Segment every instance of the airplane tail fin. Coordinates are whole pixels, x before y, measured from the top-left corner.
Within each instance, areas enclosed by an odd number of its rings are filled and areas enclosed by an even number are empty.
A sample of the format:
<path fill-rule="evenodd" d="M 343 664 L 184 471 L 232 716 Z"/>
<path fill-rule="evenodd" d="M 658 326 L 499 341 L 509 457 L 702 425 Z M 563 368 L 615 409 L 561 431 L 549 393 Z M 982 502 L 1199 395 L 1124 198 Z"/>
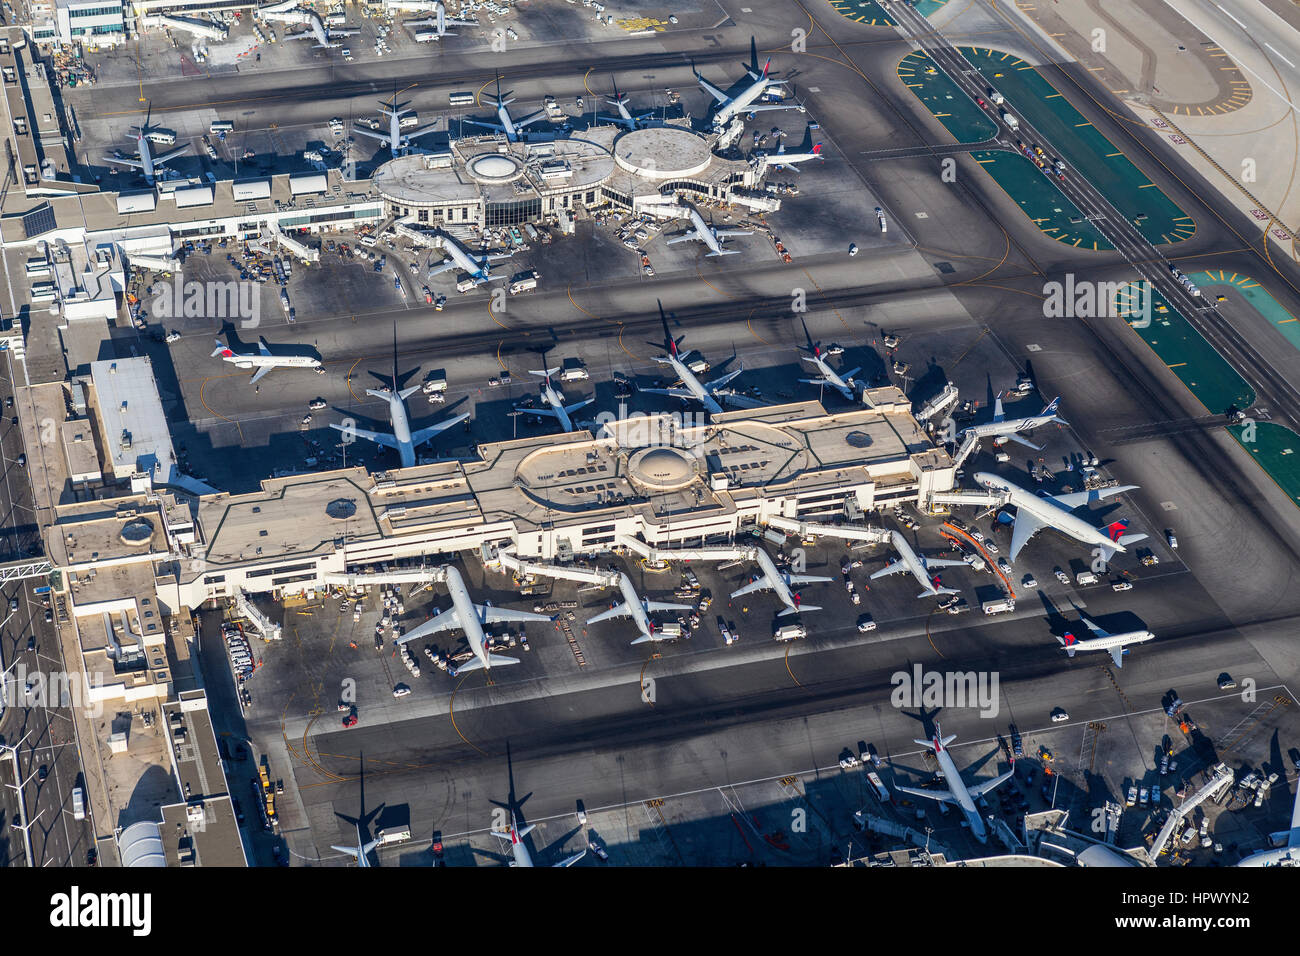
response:
<path fill-rule="evenodd" d="M 1068 632 L 1063 636 L 1056 636 L 1058 641 L 1066 651 L 1068 657 L 1073 658 L 1076 649 L 1075 646 L 1076 639 L 1073 634 Z"/>
<path fill-rule="evenodd" d="M 812 154 L 820 156 L 823 148 L 823 143 L 817 143 L 812 149 Z"/>
<path fill-rule="evenodd" d="M 215 357 L 219 355 L 228 356 L 233 354 L 229 347 L 219 339 L 215 339 L 216 347 L 211 356 Z"/>

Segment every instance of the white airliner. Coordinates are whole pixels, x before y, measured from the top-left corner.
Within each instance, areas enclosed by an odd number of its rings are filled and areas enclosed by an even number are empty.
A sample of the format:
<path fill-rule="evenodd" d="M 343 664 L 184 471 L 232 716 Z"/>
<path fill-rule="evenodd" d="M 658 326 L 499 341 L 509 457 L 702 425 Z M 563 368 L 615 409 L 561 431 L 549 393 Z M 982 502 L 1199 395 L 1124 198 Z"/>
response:
<path fill-rule="evenodd" d="M 307 32 L 285 35 L 284 40 L 289 41 L 314 39 L 316 48 L 323 49 L 333 49 L 341 46 L 340 39 L 360 33 L 359 29 L 330 29 L 320 15 L 312 9 L 296 8 L 277 13 L 259 10 L 254 12 L 264 19 L 272 19 L 287 23 L 304 23 L 310 28 Z"/>
<path fill-rule="evenodd" d="M 1127 551 L 1125 546 L 1147 538 L 1145 533 L 1126 533 L 1127 523 L 1123 521 L 1112 522 L 1103 529 L 1096 528 L 1083 519 L 1072 514 L 1073 509 L 1140 487 L 1135 485 L 1125 485 L 1052 496 L 1039 496 L 993 474 L 981 472 L 974 475 L 975 481 L 986 488 L 1007 493 L 1009 503 L 1017 507 L 1008 559 L 1013 561 L 1032 536 L 1044 527 L 1051 527 L 1085 544 L 1098 548 L 1104 560 L 1108 562 L 1116 551 Z"/>
<path fill-rule="evenodd" d="M 931 790 L 895 785 L 895 789 L 912 795 L 958 805 L 968 820 L 972 835 L 981 843 L 986 843 L 988 834 L 985 823 L 975 804 L 975 800 L 999 786 L 1013 775 L 1013 770 L 973 787 L 967 788 L 946 747 L 957 735 L 942 736 L 936 721 L 934 738 L 927 740 L 914 740 L 914 742 L 933 750 L 948 786 L 948 790 Z"/>
<path fill-rule="evenodd" d="M 1008 440 L 1015 441 L 1034 450 L 1041 450 L 1041 446 L 1036 445 L 1023 438 L 1019 433 L 1033 430 L 1050 423 L 1069 424 L 1057 415 L 1060 398 L 1055 398 L 1046 406 L 1040 414 L 1016 419 L 1006 419 L 1000 394 L 996 399 L 993 419 L 987 423 L 970 426 L 962 430 L 961 437 L 973 436 L 977 438 L 993 437 L 996 444 L 1000 445 Z"/>
<path fill-rule="evenodd" d="M 519 663 L 519 659 L 488 653 L 484 625 L 511 622 L 551 622 L 552 618 L 542 614 L 474 604 L 458 570 L 447 566 L 445 583 L 452 600 L 452 607 L 431 618 L 397 640 L 403 644 L 446 630 L 460 628 L 464 633 L 474 657 L 456 669 L 456 674 L 476 670 L 489 670 L 493 666 Z"/>
<path fill-rule="evenodd" d="M 733 97 L 707 81 L 692 65 L 693 71 L 700 86 L 714 97 L 717 105 L 712 119 L 715 127 L 725 127 L 735 117 L 765 111 L 797 109 L 801 112 L 806 112 L 805 108 L 797 104 L 756 104 L 756 100 L 774 88 L 783 86 L 782 82 L 774 80 L 768 76 L 770 57 L 759 72 L 757 65 L 756 47 L 751 39 L 751 63 L 745 69 L 752 82 L 741 90 Z"/>
<path fill-rule="evenodd" d="M 369 861 L 369 854 L 382 842 L 377 838 L 367 843 L 363 843 L 360 823 L 356 822 L 356 832 L 357 842 L 355 846 L 343 846 L 335 845 L 330 848 L 356 858 L 358 867 L 371 867 L 372 865 Z"/>
<path fill-rule="evenodd" d="M 615 83 L 614 88 L 614 98 L 605 100 L 611 105 L 615 106 L 620 114 L 616 117 L 600 114 L 598 118 L 608 121 L 632 131 L 642 128 L 642 123 L 654 115 L 654 110 L 634 116 L 629 110 L 627 104 L 627 94 L 620 94 Z"/>
<path fill-rule="evenodd" d="M 104 156 L 105 161 L 118 165 L 140 170 L 146 182 L 152 187 L 166 163 L 188 152 L 189 143 L 175 149 L 155 156 L 148 135 L 156 129 L 149 124 L 151 105 L 147 111 L 145 124 L 129 128 L 136 131 L 134 135 L 128 133 L 128 138 L 135 138 L 139 159 L 111 156 Z"/>
<path fill-rule="evenodd" d="M 594 398 L 583 400 L 566 406 L 564 396 L 552 383 L 551 376 L 560 372 L 560 367 L 541 370 L 530 370 L 530 374 L 540 376 L 544 380 L 539 395 L 549 408 L 530 408 L 517 406 L 518 410 L 526 414 L 553 417 L 557 419 L 565 433 L 571 432 L 574 428 L 570 414 L 592 403 Z"/>
<path fill-rule="evenodd" d="M 826 156 L 822 153 L 823 143 L 816 143 L 809 152 L 795 153 L 786 153 L 784 141 L 782 141 L 777 150 L 766 154 L 768 169 L 787 170 L 793 172 L 799 172 L 797 164 L 815 159 L 824 161 Z"/>
<path fill-rule="evenodd" d="M 617 617 L 630 617 L 636 625 L 641 636 L 630 643 L 639 644 L 664 640 L 663 634 L 649 617 L 649 612 L 678 610 L 689 611 L 694 609 L 689 605 L 652 601 L 638 595 L 631 581 L 626 574 L 621 573 L 619 577 L 619 586 L 624 600 L 608 610 L 588 620 L 589 625 Z"/>
<path fill-rule="evenodd" d="M 446 261 L 429 269 L 427 274 L 430 278 L 454 268 L 461 268 L 477 286 L 490 282 L 503 280 L 509 277 L 501 274 L 493 275 L 490 271 L 491 262 L 512 258 L 511 254 L 483 254 L 473 255 L 468 252 L 449 234 L 441 233 L 443 247 L 449 257 Z"/>
<path fill-rule="evenodd" d="M 1148 630 L 1142 630 L 1113 634 L 1106 631 L 1080 613 L 1080 621 L 1098 637 L 1079 639 L 1071 632 L 1056 638 L 1069 657 L 1073 658 L 1077 651 L 1109 651 L 1117 668 L 1122 666 L 1127 645 L 1147 642 L 1154 639 L 1155 635 Z"/>
<path fill-rule="evenodd" d="M 671 366 L 682 383 L 682 388 L 643 388 L 638 390 L 650 394 L 663 394 L 682 399 L 692 399 L 702 404 L 710 414 L 720 414 L 723 409 L 713 394 L 744 371 L 742 367 L 706 384 L 702 384 L 684 360 L 693 352 L 689 349 L 679 353 L 678 346 L 684 335 L 674 339 L 669 331 L 666 318 L 661 305 L 660 309 L 665 333 L 665 347 L 668 352 L 667 356 L 656 356 L 654 360 L 659 364 Z M 746 407 L 755 407 L 760 403 L 748 404 L 753 400 L 737 395 L 724 395 L 724 400 Z"/>
<path fill-rule="evenodd" d="M 1285 832 L 1285 845 L 1258 852 L 1243 859 L 1235 865 L 1242 867 L 1266 867 L 1275 866 L 1300 867 L 1300 780 L 1296 781 L 1297 792 L 1290 822 L 1290 830 Z"/>
<path fill-rule="evenodd" d="M 513 859 L 509 866 L 516 867 L 534 867 L 531 855 L 522 839 L 535 828 L 535 824 L 530 824 L 521 829 L 517 828 L 515 816 L 512 810 L 511 817 L 511 825 L 508 831 L 503 832 L 495 830 L 489 831 L 499 839 L 510 841 Z M 554 865 L 555 868 L 565 868 L 570 867 L 584 857 L 587 851 L 583 850 Z"/>
<path fill-rule="evenodd" d="M 378 140 L 383 147 L 389 147 L 394 157 L 400 156 L 410 149 L 414 140 L 436 130 L 436 122 L 407 134 L 401 132 L 400 122 L 402 116 L 413 111 L 404 109 L 390 109 L 382 103 L 378 112 L 388 118 L 388 133 L 375 132 L 358 126 L 354 131 L 358 134 Z"/>
<path fill-rule="evenodd" d="M 810 345 L 806 350 L 811 354 L 800 357 L 802 361 L 811 363 L 820 370 L 821 376 L 815 379 L 799 379 L 803 383 L 829 386 L 836 390 L 847 400 L 853 402 L 857 402 L 856 385 L 852 377 L 862 370 L 857 367 L 842 375 L 834 371 L 824 359 L 819 343 Z"/>
<path fill-rule="evenodd" d="M 910 572 L 923 589 L 917 596 L 918 598 L 959 593 L 956 589 L 939 587 L 930 573 L 932 568 L 963 566 L 967 563 L 961 560 L 930 558 L 917 554 L 902 534 L 894 529 L 890 533 L 893 547 L 901 556 L 870 576 L 872 580 L 906 571 Z"/>
<path fill-rule="evenodd" d="M 498 74 L 497 80 L 496 111 L 498 122 L 494 123 L 466 118 L 464 122 L 473 125 L 503 133 L 509 142 L 517 142 L 527 139 L 528 135 L 523 128 L 544 118 L 545 110 L 539 110 L 517 120 L 512 118 L 507 107 L 515 100 L 503 98 L 500 88 L 500 78 Z"/>
<path fill-rule="evenodd" d="M 331 427 L 344 433 L 345 441 L 361 438 L 398 451 L 402 467 L 412 467 L 416 462 L 416 449 L 447 429 L 469 417 L 467 413 L 459 414 L 430 427 L 411 432 L 405 402 L 407 397 L 421 388 L 419 384 L 398 391 L 398 384 L 396 330 L 394 330 L 394 359 L 392 389 L 366 389 L 366 395 L 387 401 L 393 432 L 389 434 L 360 428 L 352 424 L 346 425 L 331 423 Z"/>
<path fill-rule="evenodd" d="M 772 590 L 785 606 L 778 616 L 822 609 L 817 606 L 802 605 L 800 595 L 791 589 L 794 585 L 832 581 L 831 577 L 793 574 L 778 568 L 764 549 L 758 548 L 757 559 L 761 573 L 756 580 L 729 595 L 734 598 L 762 590 Z"/>
<path fill-rule="evenodd" d="M 740 254 L 740 250 L 724 248 L 723 242 L 727 237 L 752 235 L 752 231 L 728 229 L 720 229 L 705 222 L 694 206 L 684 202 L 680 204 L 693 228 L 685 234 L 666 240 L 668 245 L 694 240 L 704 243 L 710 251 L 705 255 L 709 257 L 725 255 Z"/>
<path fill-rule="evenodd" d="M 311 368 L 323 373 L 320 360 L 314 357 L 299 355 L 274 355 L 270 352 L 265 339 L 259 337 L 257 352 L 235 352 L 229 345 L 218 339 L 212 357 L 220 356 L 226 361 L 241 369 L 257 368 L 257 371 L 250 380 L 250 384 L 256 383 L 274 368 Z"/>
<path fill-rule="evenodd" d="M 424 28 L 432 28 L 435 32 L 435 38 L 440 39 L 446 36 L 455 36 L 456 34 L 447 30 L 447 26 L 478 26 L 477 21 L 446 17 L 445 6 L 442 2 L 438 2 L 435 7 L 436 17 L 422 20 L 406 21 L 403 25 L 409 29 Z"/>

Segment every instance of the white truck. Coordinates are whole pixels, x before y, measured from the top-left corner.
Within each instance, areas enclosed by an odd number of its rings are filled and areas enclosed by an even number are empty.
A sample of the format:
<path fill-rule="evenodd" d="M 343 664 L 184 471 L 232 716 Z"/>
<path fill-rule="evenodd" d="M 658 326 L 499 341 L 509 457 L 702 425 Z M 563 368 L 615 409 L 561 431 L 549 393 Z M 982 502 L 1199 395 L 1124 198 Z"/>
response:
<path fill-rule="evenodd" d="M 807 628 L 801 624 L 785 625 L 774 632 L 774 639 L 779 642 L 787 642 L 795 640 L 802 639 L 807 637 Z"/>
<path fill-rule="evenodd" d="M 445 371 L 441 369 L 437 369 L 430 372 L 426 380 L 422 386 L 423 393 L 427 395 L 446 391 L 448 386 L 445 375 Z"/>
<path fill-rule="evenodd" d="M 519 274 L 513 277 L 508 291 L 512 295 L 516 295 L 526 291 L 535 290 L 538 286 L 538 272 L 530 270 Z"/>
<path fill-rule="evenodd" d="M 1008 129 L 1014 132 L 1018 130 L 1020 125 L 1018 119 L 1012 114 L 1005 110 L 1001 110 L 1000 115 L 1001 119 Z"/>
<path fill-rule="evenodd" d="M 72 790 L 72 799 L 74 820 L 85 820 L 85 808 L 84 793 L 81 787 L 77 787 Z"/>
<path fill-rule="evenodd" d="M 565 358 L 563 362 L 560 378 L 562 382 L 584 381 L 589 379 L 589 373 L 583 362 L 577 358 Z"/>
<path fill-rule="evenodd" d="M 986 615 L 990 615 L 1014 611 L 1015 607 L 1015 600 L 1006 595 L 1004 597 L 982 602 L 982 610 Z"/>
<path fill-rule="evenodd" d="M 1076 584 L 1080 586 L 1094 584 L 1098 582 L 1098 578 L 1096 574 L 1089 570 L 1077 572 L 1075 579 Z"/>

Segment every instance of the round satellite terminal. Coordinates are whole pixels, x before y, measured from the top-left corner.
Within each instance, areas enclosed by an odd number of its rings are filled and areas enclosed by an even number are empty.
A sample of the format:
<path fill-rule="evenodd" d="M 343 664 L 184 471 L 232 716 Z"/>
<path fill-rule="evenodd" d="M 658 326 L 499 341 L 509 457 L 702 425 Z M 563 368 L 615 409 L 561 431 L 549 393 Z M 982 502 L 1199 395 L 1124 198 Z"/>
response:
<path fill-rule="evenodd" d="M 129 521 L 124 525 L 120 533 L 121 540 L 126 544 L 137 545 L 147 542 L 152 538 L 154 529 L 151 522 L 145 519 L 137 518 Z"/>
<path fill-rule="evenodd" d="M 676 490 L 689 485 L 695 476 L 695 460 L 677 450 L 669 447 L 653 447 L 637 451 L 629 461 L 630 476 L 635 482 L 652 489 L 662 491 Z"/>
<path fill-rule="evenodd" d="M 356 513 L 356 505 L 353 499 L 340 498 L 334 500 L 327 504 L 326 508 L 326 512 L 329 517 L 336 520 L 344 520 L 353 517 Z"/>
<path fill-rule="evenodd" d="M 520 176 L 523 168 L 519 161 L 508 155 L 497 153 L 487 153 L 472 158 L 467 164 L 467 170 L 474 179 L 486 183 L 502 183 L 512 181 Z"/>
<path fill-rule="evenodd" d="M 864 432 L 858 431 L 852 431 L 846 437 L 847 443 L 853 447 L 858 448 L 866 448 L 871 446 L 873 442 L 871 436 Z"/>
<path fill-rule="evenodd" d="M 619 136 L 614 145 L 614 157 L 619 167 L 638 176 L 653 180 L 664 180 L 693 177 L 707 169 L 713 158 L 706 140 L 691 131 L 675 127 L 659 127 L 628 132 Z"/>

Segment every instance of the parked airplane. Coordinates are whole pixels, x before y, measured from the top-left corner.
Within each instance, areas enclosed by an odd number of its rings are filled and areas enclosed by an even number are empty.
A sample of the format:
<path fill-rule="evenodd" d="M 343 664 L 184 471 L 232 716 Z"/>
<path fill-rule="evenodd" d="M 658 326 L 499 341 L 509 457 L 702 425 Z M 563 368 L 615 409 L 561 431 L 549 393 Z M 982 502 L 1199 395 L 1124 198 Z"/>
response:
<path fill-rule="evenodd" d="M 654 116 L 654 110 L 634 116 L 630 112 L 627 105 L 627 94 L 619 94 L 616 83 L 614 83 L 614 99 L 607 99 L 608 103 L 616 107 L 619 113 L 618 117 L 599 114 L 599 118 L 621 126 L 631 131 L 640 129 L 643 121 Z"/>
<path fill-rule="evenodd" d="M 447 233 L 441 233 L 443 248 L 448 254 L 449 258 L 437 266 L 431 267 L 427 274 L 430 278 L 454 268 L 461 268 L 477 286 L 490 282 L 504 280 L 508 276 L 490 273 L 491 262 L 512 258 L 511 254 L 490 254 L 482 253 L 474 255 L 466 251 L 457 240 Z"/>
<path fill-rule="evenodd" d="M 447 26 L 478 26 L 477 21 L 446 17 L 445 5 L 441 2 L 437 2 L 435 7 L 436 17 L 404 22 L 404 26 L 409 29 L 430 28 L 434 30 L 436 39 L 440 39 L 446 36 L 455 36 L 456 34 L 447 30 Z"/>
<path fill-rule="evenodd" d="M 656 356 L 654 360 L 659 364 L 671 366 L 682 383 L 682 388 L 643 388 L 638 391 L 653 394 L 663 394 L 682 399 L 690 399 L 700 402 L 710 414 L 720 414 L 723 410 L 714 395 L 720 389 L 744 371 L 742 367 L 706 384 L 701 384 L 685 360 L 694 350 L 678 351 L 678 346 L 684 335 L 674 339 L 669 331 L 666 317 L 660 304 L 661 317 L 665 333 L 664 346 L 669 354 L 665 356 Z M 730 394 L 721 396 L 725 400 L 743 407 L 755 407 L 760 404 L 742 396 Z"/>
<path fill-rule="evenodd" d="M 618 617 L 630 617 L 637 626 L 641 636 L 630 643 L 639 644 L 664 640 L 663 634 L 648 616 L 650 612 L 679 610 L 688 611 L 694 609 L 689 605 L 652 601 L 638 595 L 631 581 L 626 574 L 620 573 L 619 586 L 624 600 L 606 611 L 587 620 L 590 624 Z"/>
<path fill-rule="evenodd" d="M 286 22 L 305 23 L 309 28 L 308 32 L 285 35 L 284 40 L 315 39 L 317 48 L 322 49 L 338 48 L 342 45 L 338 40 L 361 33 L 359 29 L 330 29 L 320 15 L 313 10 L 301 9 L 291 12 L 301 14 L 295 19 L 291 19 L 287 16 L 279 17 Z"/>
<path fill-rule="evenodd" d="M 804 143 L 801 147 L 804 151 L 790 153 L 786 152 L 784 138 L 779 144 L 776 150 L 761 154 L 766 158 L 768 168 L 798 172 L 797 164 L 815 159 L 825 161 L 825 156 L 822 143 L 811 144 L 812 130 L 810 126 L 805 134 Z"/>
<path fill-rule="evenodd" d="M 975 481 L 986 488 L 1007 493 L 1008 503 L 1017 507 L 1008 559 L 1013 561 L 1032 536 L 1044 527 L 1051 527 L 1085 544 L 1098 548 L 1104 560 L 1109 561 L 1116 551 L 1126 551 L 1126 545 L 1146 539 L 1145 533 L 1126 533 L 1127 523 L 1123 521 L 1112 522 L 1103 529 L 1097 529 L 1083 519 L 1072 514 L 1073 509 L 1140 487 L 1135 485 L 1117 486 L 1052 496 L 1039 496 L 993 474 L 981 472 L 974 475 Z"/>
<path fill-rule="evenodd" d="M 420 129 L 405 134 L 401 132 L 400 120 L 403 115 L 415 111 L 404 109 L 389 109 L 386 104 L 381 104 L 378 111 L 388 118 L 388 133 L 375 132 L 359 126 L 353 132 L 378 140 L 383 147 L 389 147 L 394 157 L 402 156 L 412 146 L 413 140 L 434 131 L 436 127 L 436 122 Z"/>
<path fill-rule="evenodd" d="M 706 223 L 695 207 L 683 201 L 680 205 L 692 226 L 691 230 L 684 234 L 667 240 L 667 245 L 693 240 L 703 242 L 709 249 L 707 257 L 736 254 L 740 254 L 740 250 L 723 248 L 723 240 L 729 237 L 751 235 L 752 231 L 728 229 L 719 229 L 715 226 Z"/>
<path fill-rule="evenodd" d="M 772 590 L 786 607 L 777 616 L 822 609 L 817 606 L 802 605 L 800 595 L 792 590 L 792 586 L 802 584 L 832 581 L 831 577 L 793 574 L 778 569 L 766 551 L 760 547 L 757 551 L 757 560 L 761 573 L 756 580 L 732 593 L 732 598 L 762 590 Z"/>
<path fill-rule="evenodd" d="M 411 432 L 404 399 L 421 388 L 418 384 L 401 390 L 399 383 L 401 378 L 397 370 L 396 328 L 394 328 L 394 359 L 392 389 L 366 389 L 366 395 L 385 400 L 388 404 L 393 433 L 382 433 L 364 429 L 351 425 L 331 423 L 331 427 L 354 439 L 361 438 L 398 451 L 402 467 L 412 467 L 416 461 L 416 449 L 447 429 L 469 417 L 467 413 L 459 414 L 432 426 Z"/>
<path fill-rule="evenodd" d="M 530 374 L 540 376 L 544 380 L 539 395 L 549 408 L 533 408 L 516 406 L 517 410 L 527 414 L 552 417 L 556 418 L 565 432 L 571 432 L 574 428 L 570 414 L 592 403 L 594 398 L 586 399 L 566 406 L 563 394 L 552 383 L 551 376 L 560 372 L 559 366 L 542 370 L 530 370 Z"/>
<path fill-rule="evenodd" d="M 509 142 L 517 142 L 527 139 L 527 134 L 523 131 L 525 127 L 545 117 L 545 110 L 538 110 L 517 120 L 512 118 L 507 107 L 515 100 L 503 98 L 500 88 L 500 77 L 498 73 L 497 78 L 496 113 L 499 121 L 494 123 L 465 118 L 466 123 L 503 133 Z"/>
<path fill-rule="evenodd" d="M 1289 831 L 1285 831 L 1285 845 L 1257 852 L 1241 860 L 1236 865 L 1240 867 L 1262 867 L 1277 866 L 1300 867 L 1300 781 L 1297 781 L 1297 790 L 1291 818 Z"/>
<path fill-rule="evenodd" d="M 895 789 L 912 795 L 958 805 L 966 817 L 973 836 L 981 843 L 986 843 L 988 834 L 985 823 L 975 804 L 975 800 L 999 786 L 1013 775 L 1014 770 L 972 787 L 967 787 L 946 748 L 956 735 L 941 737 L 941 731 L 936 720 L 934 737 L 929 740 L 913 741 L 934 751 L 948 788 L 944 790 L 932 790 L 895 785 Z"/>
<path fill-rule="evenodd" d="M 1069 657 L 1073 658 L 1076 651 L 1109 651 L 1117 667 L 1122 667 L 1127 645 L 1147 642 L 1154 639 L 1155 635 L 1147 629 L 1113 634 L 1106 631 L 1085 616 L 1080 612 L 1080 621 L 1098 637 L 1079 639 L 1071 632 L 1056 638 Z"/>
<path fill-rule="evenodd" d="M 374 839 L 367 843 L 362 839 L 360 823 L 355 823 L 356 829 L 357 842 L 355 846 L 346 846 L 334 845 L 330 848 L 356 858 L 358 867 L 371 867 L 372 865 L 369 861 L 369 853 L 380 844 L 380 839 Z"/>
<path fill-rule="evenodd" d="M 228 343 L 224 343 L 218 338 L 212 357 L 220 356 L 226 361 L 241 369 L 257 368 L 257 371 L 250 380 L 250 384 L 256 383 L 274 368 L 313 368 L 319 373 L 324 372 L 319 359 L 311 356 L 297 355 L 272 355 L 264 338 L 259 338 L 257 352 L 235 352 Z"/>
<path fill-rule="evenodd" d="M 517 663 L 518 659 L 489 653 L 487 646 L 487 637 L 484 631 L 484 625 L 509 622 L 552 622 L 552 618 L 542 614 L 474 604 L 458 570 L 449 566 L 446 570 L 446 586 L 452 601 L 452 607 L 436 615 L 397 640 L 403 644 L 446 630 L 459 628 L 464 632 L 474 657 L 455 670 L 459 673 Z"/>
<path fill-rule="evenodd" d="M 700 86 L 713 96 L 716 102 L 713 120 L 714 127 L 726 127 L 734 117 L 765 111 L 797 109 L 801 112 L 807 112 L 802 105 L 777 103 L 759 104 L 755 101 L 772 89 L 783 86 L 783 83 L 769 78 L 770 57 L 759 72 L 757 61 L 756 45 L 751 38 L 751 63 L 745 67 L 751 83 L 732 96 L 710 83 L 691 65 Z"/>
<path fill-rule="evenodd" d="M 918 598 L 959 593 L 957 589 L 938 587 L 937 577 L 932 578 L 930 572 L 932 568 L 964 566 L 965 562 L 961 560 L 934 558 L 928 558 L 916 552 L 901 533 L 895 530 L 890 531 L 892 544 L 900 557 L 874 573 L 869 577 L 873 580 L 905 571 L 910 572 L 923 589 L 917 596 Z"/>
<path fill-rule="evenodd" d="M 800 348 L 810 354 L 801 357 L 801 361 L 812 363 L 821 373 L 820 377 L 815 379 L 800 379 L 802 383 L 831 387 L 837 391 L 848 401 L 857 403 L 858 397 L 854 377 L 862 368 L 857 367 L 846 373 L 841 374 L 834 371 L 824 357 L 819 343 L 814 344 L 809 335 L 809 346 Z"/>
<path fill-rule="evenodd" d="M 1041 446 L 1036 445 L 1021 437 L 1020 432 L 1031 431 L 1049 423 L 1069 424 L 1057 414 L 1060 398 L 1055 398 L 1046 406 L 1040 414 L 1016 419 L 1006 419 L 1000 394 L 995 400 L 994 414 L 991 422 L 970 426 L 962 430 L 961 437 L 973 436 L 978 439 L 989 437 L 993 437 L 996 444 L 1002 444 L 1008 440 L 1015 441 L 1034 450 L 1041 450 Z"/>
<path fill-rule="evenodd" d="M 138 159 L 104 155 L 105 161 L 118 165 L 140 170 L 146 182 L 152 186 L 163 171 L 162 167 L 172 160 L 188 152 L 190 147 L 188 143 L 175 149 L 155 156 L 152 150 L 149 134 L 158 128 L 150 126 L 151 104 L 148 108 L 144 125 L 129 127 L 137 133 L 127 136 L 136 140 Z"/>
<path fill-rule="evenodd" d="M 368 855 L 382 842 L 377 838 L 367 843 L 362 834 L 363 827 L 368 827 L 370 823 L 383 809 L 383 804 L 368 813 L 365 811 L 364 792 L 364 765 L 363 760 L 360 766 L 360 817 L 354 818 L 336 812 L 337 817 L 347 823 L 353 824 L 355 828 L 356 840 L 355 846 L 345 846 L 335 845 L 330 848 L 355 858 L 359 867 L 372 867 Z"/>

